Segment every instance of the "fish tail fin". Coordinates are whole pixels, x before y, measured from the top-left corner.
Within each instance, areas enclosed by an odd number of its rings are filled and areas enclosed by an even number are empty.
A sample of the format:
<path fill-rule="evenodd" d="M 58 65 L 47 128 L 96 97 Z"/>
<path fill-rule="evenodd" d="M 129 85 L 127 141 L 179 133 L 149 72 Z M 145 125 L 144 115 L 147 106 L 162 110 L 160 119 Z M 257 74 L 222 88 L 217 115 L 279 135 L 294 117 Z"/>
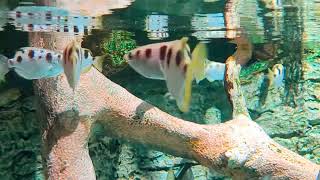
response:
<path fill-rule="evenodd" d="M 0 81 L 3 81 L 5 79 L 5 75 L 9 72 L 8 59 L 6 56 L 0 54 Z"/>
<path fill-rule="evenodd" d="M 192 57 L 191 66 L 194 78 L 195 78 L 197 83 L 198 83 L 205 78 L 205 71 L 207 56 L 207 50 L 205 44 L 201 43 L 198 43 L 198 44 L 195 48 L 192 53 Z"/>
<path fill-rule="evenodd" d="M 205 61 L 207 58 L 207 54 L 205 45 L 203 43 L 199 43 L 196 47 L 192 54 L 192 60 L 188 65 L 186 70 L 185 79 L 185 84 L 183 100 L 181 105 L 179 105 L 179 109 L 183 112 L 187 112 L 189 111 L 189 107 L 191 102 L 192 86 L 193 79 L 196 78 L 197 82 L 202 81 L 205 77 Z"/>
<path fill-rule="evenodd" d="M 103 70 L 103 63 L 106 57 L 106 55 L 102 55 L 104 56 L 96 56 L 94 59 L 93 66 L 100 72 L 104 71 Z"/>

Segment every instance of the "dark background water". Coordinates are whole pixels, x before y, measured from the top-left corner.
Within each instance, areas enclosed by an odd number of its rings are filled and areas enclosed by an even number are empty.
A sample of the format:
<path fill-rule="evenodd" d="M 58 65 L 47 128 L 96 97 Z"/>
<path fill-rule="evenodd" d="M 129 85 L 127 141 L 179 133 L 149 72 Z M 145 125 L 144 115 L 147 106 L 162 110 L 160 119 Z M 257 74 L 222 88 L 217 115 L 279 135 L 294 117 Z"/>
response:
<path fill-rule="evenodd" d="M 320 25 L 320 3 L 315 0 L 306 1 L 300 0 L 283 1 L 278 7 L 273 7 L 261 1 L 249 0 L 244 3 L 236 3 L 236 13 L 240 21 L 234 23 L 243 29 L 258 51 L 265 45 L 270 44 L 276 48 L 275 57 L 263 59 L 253 58 L 248 66 L 242 69 L 250 74 L 242 78 L 242 87 L 251 116 L 274 139 L 288 148 L 318 163 L 320 162 L 320 153 L 319 90 L 319 61 L 317 55 L 320 39 L 319 33 Z M 122 30 L 131 32 L 138 46 L 152 43 L 179 39 L 186 36 L 190 37 L 191 49 L 200 40 L 205 41 L 208 46 L 210 60 L 222 62 L 235 51 L 235 45 L 229 42 L 226 36 L 225 17 L 227 1 L 173 0 L 136 0 L 127 7 L 119 9 L 115 8 L 112 12 L 101 16 L 101 24 L 83 36 L 85 46 L 89 48 L 96 54 L 103 53 L 98 45 L 115 30 Z M 30 164 L 39 163 L 39 159 L 35 158 L 40 152 L 40 133 L 35 114 L 35 109 L 31 106 L 33 90 L 31 81 L 22 79 L 12 71 L 6 77 L 6 83 L 0 83 L 0 93 L 10 93 L 17 88 L 21 94 L 19 98 L 11 101 L 0 109 L 0 138 L 3 144 L 0 150 L 0 162 L 0 178 L 6 173 L 15 179 L 34 176 L 42 168 L 32 169 Z M 108 77 L 135 95 L 171 114 L 184 119 L 201 123 L 216 123 L 223 122 L 231 118 L 230 106 L 225 95 L 222 82 L 210 83 L 206 81 L 193 85 L 193 95 L 191 113 L 181 113 L 177 108 L 174 101 L 164 95 L 167 93 L 166 82 L 147 79 L 139 75 L 129 67 Z M 28 33 L 33 33 L 33 30 L 23 29 L 15 23 L 16 19 L 8 18 L 7 14 L 14 13 L 15 8 L 27 5 L 22 1 L 0 0 L 0 53 L 12 58 L 17 49 L 28 45 Z M 90 144 L 90 151 L 99 179 L 107 179 L 113 173 L 121 177 L 120 165 L 106 165 L 103 158 L 115 158 L 104 152 L 117 152 L 122 146 L 115 140 L 105 142 L 103 135 L 94 134 Z M 265 78 L 267 68 L 279 62 L 286 67 L 285 86 L 279 89 L 268 89 Z M 138 177 L 140 173 L 148 177 L 153 177 L 152 173 L 135 169 L 129 165 L 121 165 L 132 169 L 131 173 Z M 137 162 L 146 157 L 145 153 L 129 148 Z M 158 161 L 170 161 L 171 157 L 162 154 Z M 267 66 L 263 69 L 255 68 L 260 63 Z M 52 21 L 45 22 L 42 17 L 41 23 L 49 25 Z M 58 24 L 59 26 L 71 25 L 69 22 Z M 74 35 L 71 33 L 58 32 L 62 35 Z M 163 167 L 152 160 L 156 166 Z M 19 22 L 28 25 L 28 21 Z M 121 160 L 119 153 L 116 157 Z M 55 30 L 48 33 L 57 33 Z"/>

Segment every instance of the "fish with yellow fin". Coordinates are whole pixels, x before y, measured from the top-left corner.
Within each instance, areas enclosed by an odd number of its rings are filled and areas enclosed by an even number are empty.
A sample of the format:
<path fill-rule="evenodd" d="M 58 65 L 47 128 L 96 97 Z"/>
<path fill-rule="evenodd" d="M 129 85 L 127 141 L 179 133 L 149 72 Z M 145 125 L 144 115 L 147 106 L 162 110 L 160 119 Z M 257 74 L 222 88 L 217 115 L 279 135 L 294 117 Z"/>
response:
<path fill-rule="evenodd" d="M 144 77 L 152 79 L 165 80 L 169 93 L 175 98 L 178 108 L 183 112 L 188 112 L 191 100 L 192 83 L 194 79 L 199 82 L 207 77 L 205 71 L 207 63 L 207 53 L 205 44 L 199 42 L 191 54 L 189 45 L 187 43 L 188 37 L 181 38 L 183 39 L 166 42 L 150 44 L 134 49 L 124 56 L 124 58 L 133 69 Z"/>
<path fill-rule="evenodd" d="M 272 68 L 272 70 L 268 69 L 269 86 L 270 87 L 274 86 L 274 87 L 278 88 L 283 86 L 284 84 L 285 70 L 284 66 L 281 64 L 275 64 Z"/>
<path fill-rule="evenodd" d="M 62 62 L 64 72 L 67 78 L 68 83 L 74 91 L 79 81 L 81 73 L 85 73 L 85 72 L 89 71 L 92 66 L 92 65 L 101 72 L 102 70 L 102 62 L 104 58 L 104 56 L 99 56 L 93 57 L 91 52 L 89 49 L 83 48 L 81 47 L 80 43 L 79 43 L 75 41 L 70 42 L 65 48 L 63 52 L 63 64 Z"/>

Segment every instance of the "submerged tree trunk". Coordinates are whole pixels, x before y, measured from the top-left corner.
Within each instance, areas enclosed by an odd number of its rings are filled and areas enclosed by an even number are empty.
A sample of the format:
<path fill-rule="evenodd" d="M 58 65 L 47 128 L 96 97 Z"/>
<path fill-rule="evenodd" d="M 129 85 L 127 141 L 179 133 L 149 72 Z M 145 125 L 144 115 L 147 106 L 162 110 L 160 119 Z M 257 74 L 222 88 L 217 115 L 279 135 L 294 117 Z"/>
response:
<path fill-rule="evenodd" d="M 214 125 L 201 125 L 179 119 L 168 114 L 132 95 L 127 90 L 112 82 L 94 69 L 81 76 L 80 83 L 74 94 L 68 84 L 64 75 L 54 78 L 33 81 L 35 93 L 39 100 L 39 112 L 42 124 L 43 152 L 44 163 L 46 170 L 46 177 L 50 179 L 96 179 L 94 169 L 88 151 L 87 142 L 89 138 L 91 126 L 95 122 L 99 122 L 104 125 L 106 132 L 109 136 L 147 145 L 152 148 L 174 155 L 195 160 L 201 164 L 236 179 L 276 178 L 293 179 L 315 179 L 320 167 L 306 159 L 286 149 L 275 142 L 255 123 L 248 116 L 238 81 L 238 70 L 232 58 L 227 61 L 226 83 L 230 99 L 233 103 L 234 119 L 222 124 Z M 54 49 L 61 49 L 69 42 L 68 38 L 45 34 L 30 34 L 30 45 Z"/>

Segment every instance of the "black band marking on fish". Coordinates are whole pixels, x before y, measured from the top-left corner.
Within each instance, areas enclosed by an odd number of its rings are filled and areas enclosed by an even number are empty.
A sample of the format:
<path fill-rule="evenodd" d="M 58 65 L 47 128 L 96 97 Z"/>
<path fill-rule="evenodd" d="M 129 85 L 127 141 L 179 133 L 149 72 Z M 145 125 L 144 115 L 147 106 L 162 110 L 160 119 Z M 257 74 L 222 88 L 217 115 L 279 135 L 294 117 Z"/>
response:
<path fill-rule="evenodd" d="M 52 61 L 52 54 L 51 53 L 47 53 L 46 56 L 46 58 L 47 62 L 51 63 Z"/>
<path fill-rule="evenodd" d="M 165 58 L 167 47 L 168 46 L 164 45 L 160 47 L 160 60 L 164 60 Z"/>
<path fill-rule="evenodd" d="M 84 55 L 85 59 L 87 59 L 89 55 L 89 52 L 86 48 L 84 51 Z"/>
<path fill-rule="evenodd" d="M 38 59 L 40 60 L 42 57 L 43 56 L 39 56 Z"/>
<path fill-rule="evenodd" d="M 147 48 L 145 52 L 146 58 L 150 58 L 152 53 L 152 49 L 148 48 L 148 50 Z"/>
<path fill-rule="evenodd" d="M 60 54 L 57 56 L 58 58 L 59 61 L 61 59 L 61 55 Z"/>
<path fill-rule="evenodd" d="M 22 62 L 22 57 L 20 56 L 17 57 L 17 62 L 20 63 Z"/>
<path fill-rule="evenodd" d="M 172 49 L 171 47 L 168 51 L 167 58 L 167 64 L 169 67 L 171 57 L 172 55 Z"/>
<path fill-rule="evenodd" d="M 68 62 L 71 64 L 73 64 L 73 61 L 71 59 L 71 54 L 74 49 L 73 50 L 73 46 L 72 48 L 68 48 L 67 56 L 68 58 Z"/>
<path fill-rule="evenodd" d="M 29 16 L 33 16 L 34 14 L 30 12 L 28 14 Z"/>
<path fill-rule="evenodd" d="M 186 74 L 187 68 L 187 64 L 184 64 L 183 69 L 183 74 Z"/>
<path fill-rule="evenodd" d="M 181 51 L 178 51 L 176 55 L 175 61 L 176 59 L 176 65 L 179 66 L 181 62 L 182 59 L 181 54 L 182 54 Z"/>
<path fill-rule="evenodd" d="M 34 50 L 30 50 L 29 49 L 28 56 L 30 59 L 34 58 L 34 54 L 35 54 Z"/>
<path fill-rule="evenodd" d="M 140 50 L 137 50 L 135 54 L 136 58 L 138 59 L 140 55 Z"/>

